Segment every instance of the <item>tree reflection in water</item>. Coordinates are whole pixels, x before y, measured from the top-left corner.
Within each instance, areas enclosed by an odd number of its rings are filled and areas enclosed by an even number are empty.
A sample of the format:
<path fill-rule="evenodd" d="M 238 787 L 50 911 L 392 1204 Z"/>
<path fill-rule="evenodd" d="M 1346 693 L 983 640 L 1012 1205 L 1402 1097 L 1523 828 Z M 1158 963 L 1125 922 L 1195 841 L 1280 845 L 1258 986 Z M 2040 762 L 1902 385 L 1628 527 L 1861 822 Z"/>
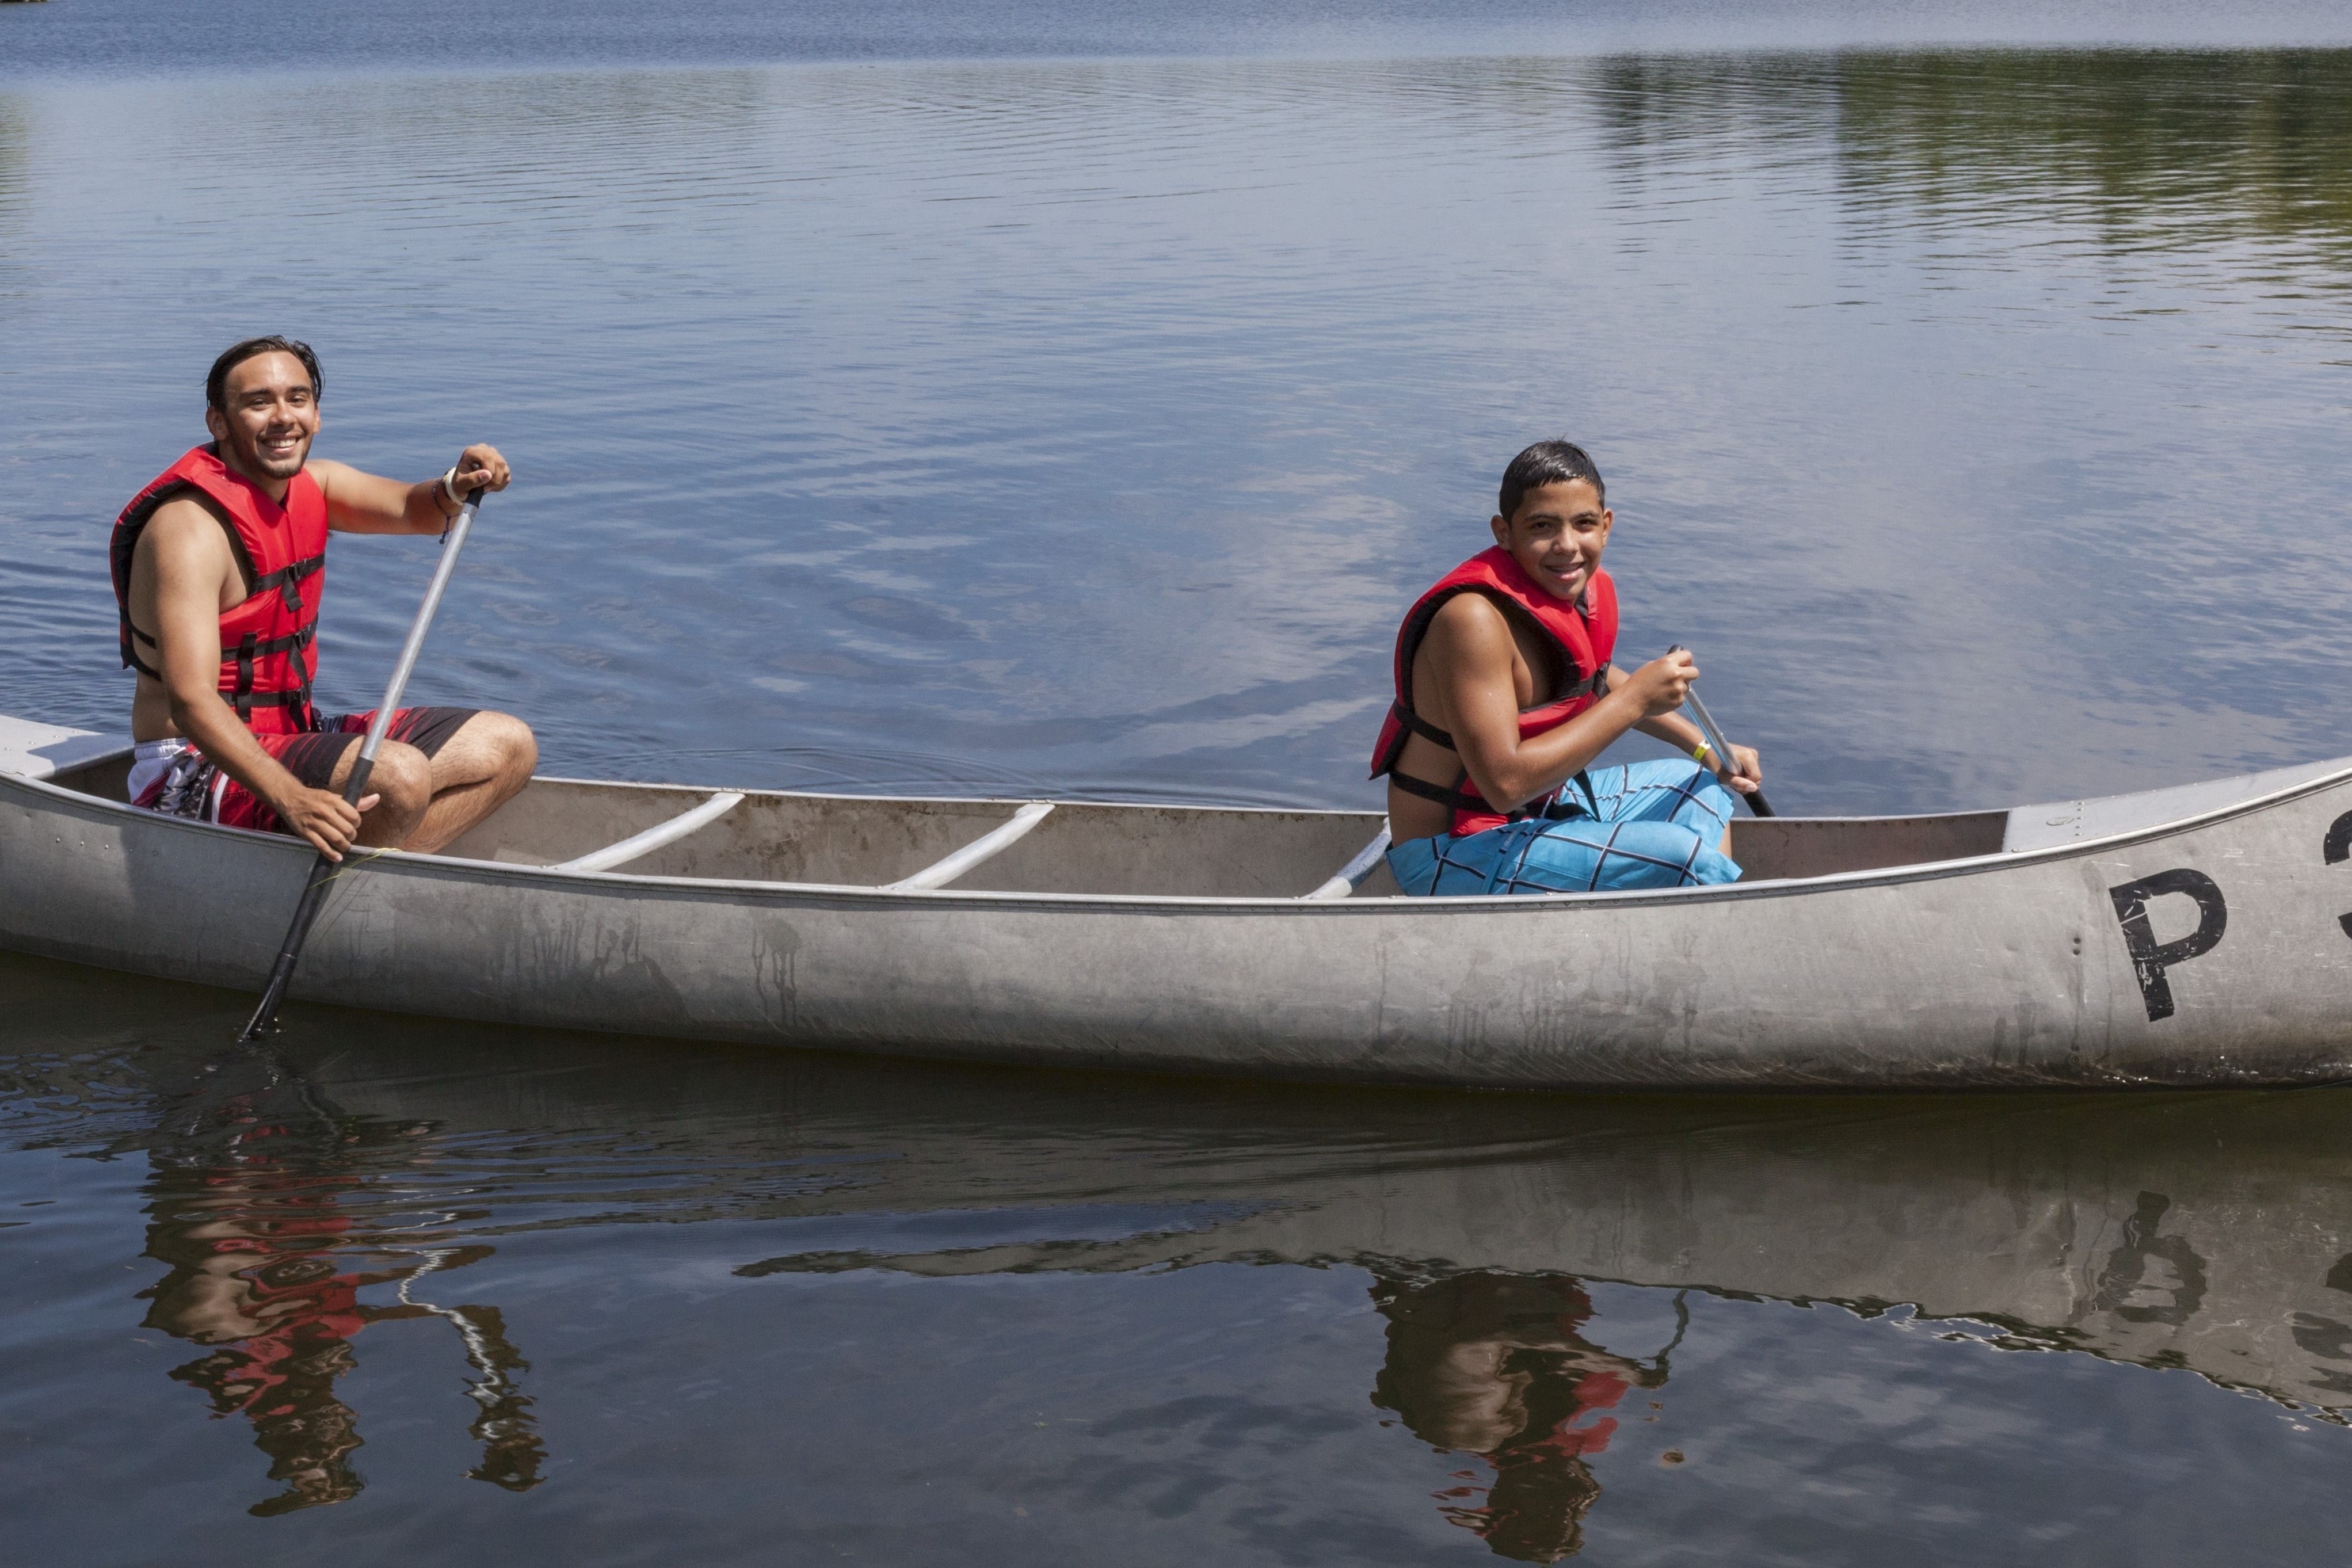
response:
<path fill-rule="evenodd" d="M 1485 1271 L 1415 1284 L 1376 1279 L 1371 1298 L 1388 1322 L 1388 1354 L 1372 1395 L 1374 1405 L 1394 1411 L 1414 1435 L 1440 1450 L 1477 1454 L 1495 1469 L 1482 1507 L 1464 1502 L 1479 1492 L 1469 1485 L 1437 1493 L 1445 1517 L 1477 1532 L 1499 1556 L 1523 1562 L 1553 1563 L 1580 1551 L 1583 1519 L 1602 1490 L 1587 1459 L 1604 1451 L 1618 1426 L 1612 1411 L 1630 1390 L 1663 1387 L 1675 1339 L 1648 1364 L 1591 1344 L 1581 1333 L 1594 1309 L 1580 1280 L 1564 1276 L 1524 1276 Z M 1687 1326 L 1687 1310 L 1676 1296 L 1677 1323 Z"/>
<path fill-rule="evenodd" d="M 466 1390 L 479 1408 L 469 1433 L 484 1448 L 470 1476 L 518 1492 L 536 1485 L 545 1452 L 514 1374 L 528 1367 L 507 1339 L 499 1310 L 482 1305 L 443 1307 L 415 1298 L 420 1281 L 490 1257 L 488 1246 L 445 1247 L 451 1214 L 379 1220 L 373 1205 L 345 1206 L 385 1176 L 419 1165 L 425 1126 L 376 1124 L 333 1113 L 299 1075 L 274 1061 L 247 1057 L 212 1070 L 150 1144 L 147 1253 L 171 1269 L 149 1291 L 145 1324 L 210 1349 L 170 1375 L 207 1394 L 215 1417 L 245 1415 L 282 1491 L 248 1510 L 262 1518 L 351 1500 L 364 1486 L 351 1459 L 362 1443 L 355 1413 L 335 1396 L 336 1381 L 355 1364 L 352 1339 L 371 1322 L 439 1316 L 454 1324 L 476 1376 Z M 362 1304 L 361 1290 L 396 1283 L 396 1304 Z"/>

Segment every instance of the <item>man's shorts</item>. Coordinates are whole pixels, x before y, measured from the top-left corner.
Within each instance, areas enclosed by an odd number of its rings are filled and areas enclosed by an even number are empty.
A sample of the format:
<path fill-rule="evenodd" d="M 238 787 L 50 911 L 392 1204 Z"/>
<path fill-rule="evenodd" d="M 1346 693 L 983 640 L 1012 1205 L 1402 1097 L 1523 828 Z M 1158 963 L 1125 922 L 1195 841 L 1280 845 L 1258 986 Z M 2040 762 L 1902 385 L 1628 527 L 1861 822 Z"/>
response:
<path fill-rule="evenodd" d="M 173 737 L 138 744 L 129 782 L 131 803 L 170 815 L 264 831 L 288 832 L 273 809 L 225 772 L 185 738 Z M 322 718 L 319 731 L 255 736 L 261 747 L 305 786 L 326 789 L 344 754 L 358 741 L 374 717 L 374 710 Z M 429 706 L 397 709 L 386 737 L 414 747 L 430 758 L 480 709 Z"/>
<path fill-rule="evenodd" d="M 1388 853 L 1388 863 L 1402 891 L 1417 896 L 1606 892 L 1732 883 L 1741 871 L 1717 849 L 1734 810 L 1732 794 L 1706 769 L 1693 762 L 1666 759 L 1591 770 L 1563 788 L 1544 814 L 1461 837 L 1446 835 L 1396 843 Z"/>

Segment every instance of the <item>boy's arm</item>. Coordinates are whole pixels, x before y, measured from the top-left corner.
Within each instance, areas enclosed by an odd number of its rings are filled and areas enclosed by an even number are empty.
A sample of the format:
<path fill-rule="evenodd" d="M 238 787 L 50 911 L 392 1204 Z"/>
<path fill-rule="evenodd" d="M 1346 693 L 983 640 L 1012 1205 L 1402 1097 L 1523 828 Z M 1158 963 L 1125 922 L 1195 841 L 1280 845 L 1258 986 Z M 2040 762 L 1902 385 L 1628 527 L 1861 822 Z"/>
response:
<path fill-rule="evenodd" d="M 1643 666 L 1630 676 L 1613 670 L 1610 694 L 1564 725 L 1532 738 L 1520 738 L 1513 639 L 1501 611 L 1481 594 L 1463 593 L 1447 601 L 1433 620 L 1422 647 L 1436 680 L 1458 754 L 1481 797 L 1506 812 L 1550 791 L 1588 765 L 1628 729 L 1680 707 L 1696 668 L 1687 653 L 1677 652 Z"/>
<path fill-rule="evenodd" d="M 1698 727 L 1675 711 L 1643 719 L 1632 727 L 1641 733 L 1663 741 L 1714 770 L 1728 788 L 1741 793 L 1752 793 L 1760 787 L 1760 758 L 1756 749 L 1733 743 L 1731 758 L 1718 758 Z M 1612 664 L 1610 674 L 1612 688 L 1632 678 Z"/>

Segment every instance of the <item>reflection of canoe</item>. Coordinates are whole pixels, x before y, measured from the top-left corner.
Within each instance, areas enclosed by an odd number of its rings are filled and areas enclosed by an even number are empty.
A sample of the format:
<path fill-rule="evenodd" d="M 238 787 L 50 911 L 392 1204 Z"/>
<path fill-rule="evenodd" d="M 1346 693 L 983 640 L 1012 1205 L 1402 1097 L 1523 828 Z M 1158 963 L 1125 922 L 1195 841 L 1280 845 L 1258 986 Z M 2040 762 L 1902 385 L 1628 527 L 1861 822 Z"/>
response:
<path fill-rule="evenodd" d="M 748 1277 L 880 1268 L 923 1276 L 1152 1270 L 1202 1264 L 1349 1266 L 1400 1283 L 1471 1275 L 1565 1276 L 1790 1301 L 1915 1307 L 1927 1316 L 1992 1324 L 1997 1344 L 2190 1370 L 2217 1384 L 2337 1411 L 2352 1405 L 2352 1174 L 2341 1136 L 2352 1090 L 2268 1096 L 1729 1100 L 1459 1096 L 1164 1082 L 902 1067 L 815 1056 L 777 1061 L 570 1036 L 520 1035 L 351 1014 L 287 1054 L 321 1103 L 377 1126 L 429 1127 L 453 1145 L 443 1177 L 487 1227 L 446 1242 L 496 1241 L 551 1197 L 567 1225 L 590 1203 L 611 1219 L 728 1219 L 735 1273 Z M 175 1025 L 177 1051 L 126 1016 L 103 1032 L 142 1042 L 133 1072 L 167 1092 L 195 1081 L 237 1008 Z M 17 959 L 6 980 L 25 1010 L 65 1012 L 89 1033 L 94 988 Z M 417 1186 L 431 1167 L 405 1159 L 386 1170 L 401 1214 L 439 1201 Z M 189 1012 L 186 993 L 130 993 L 100 1005 L 173 1020 Z M 93 1057 L 101 1104 L 121 1097 L 120 1064 Z"/>
<path fill-rule="evenodd" d="M 729 1266 L 745 1278 L 876 1268 L 924 1276 L 1147 1270 L 1202 1264 L 1346 1266 L 1403 1282 L 1467 1275 L 1567 1276 L 1799 1302 L 1896 1305 L 2005 1330 L 1998 1343 L 2190 1370 L 2215 1383 L 2336 1411 L 2352 1406 L 2352 1164 L 2341 1139 L 2352 1089 L 2265 1096 L 1801 1098 L 1500 1097 L 1183 1082 L 922 1068 L 801 1053 L 778 1058 L 344 1013 L 331 1030 L 289 1030 L 282 1061 L 306 1111 L 360 1120 L 337 1135 L 338 1170 L 364 1173 L 380 1148 L 385 1213 L 467 1212 L 435 1245 L 490 1244 L 536 1223 L 727 1220 Z M 180 1158 L 190 1085 L 209 1086 L 243 1009 L 236 1001 L 0 956 L 16 1051 L 0 1051 L 0 1078 L 26 1087 L 47 1141 Z M 383 1130 L 431 1130 L 432 1160 L 399 1153 Z"/>
<path fill-rule="evenodd" d="M 1367 813 L 835 797 L 542 779 L 444 856 L 379 853 L 338 884 L 304 959 L 296 995 L 446 1016 L 762 1043 L 1259 1074 L 1515 1086 L 1839 1086 L 2293 1082 L 2352 1074 L 2352 759 L 2115 799 L 1933 817 L 1740 821 L 1732 845 L 1750 878 L 1727 888 L 1545 898 L 1403 900 L 1370 854 L 1381 819 Z M 251 988 L 263 977 L 310 858 L 295 841 L 161 819 L 122 805 L 120 741 L 0 719 L 0 945 L 168 977 Z"/>

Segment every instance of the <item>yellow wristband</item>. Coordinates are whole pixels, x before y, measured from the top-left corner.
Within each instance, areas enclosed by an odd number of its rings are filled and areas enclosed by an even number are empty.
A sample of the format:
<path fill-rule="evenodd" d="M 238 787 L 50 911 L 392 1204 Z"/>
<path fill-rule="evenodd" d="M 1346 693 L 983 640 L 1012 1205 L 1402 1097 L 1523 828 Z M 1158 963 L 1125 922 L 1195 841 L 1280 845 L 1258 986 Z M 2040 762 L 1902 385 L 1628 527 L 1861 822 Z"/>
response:
<path fill-rule="evenodd" d="M 1704 764 L 1707 753 L 1711 748 L 1707 742 L 1702 740 L 1691 754 L 1694 761 Z"/>

